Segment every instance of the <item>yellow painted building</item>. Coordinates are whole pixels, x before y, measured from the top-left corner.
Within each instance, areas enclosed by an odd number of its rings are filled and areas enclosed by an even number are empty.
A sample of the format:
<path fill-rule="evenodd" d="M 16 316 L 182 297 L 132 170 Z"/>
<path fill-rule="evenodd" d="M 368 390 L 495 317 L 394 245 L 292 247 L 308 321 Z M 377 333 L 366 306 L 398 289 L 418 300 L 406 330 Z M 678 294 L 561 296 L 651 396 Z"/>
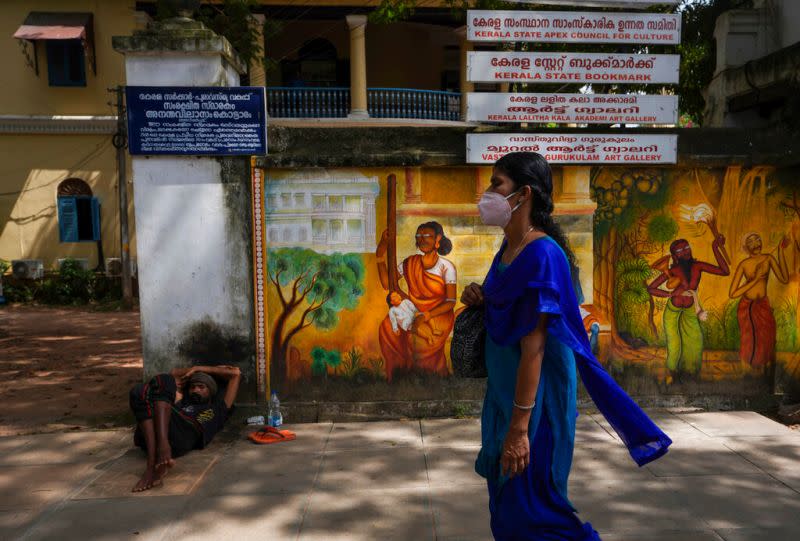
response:
<path fill-rule="evenodd" d="M 129 33 L 135 28 L 135 1 L 52 0 L 48 1 L 11 0 L 2 4 L 0 22 L 0 52 L 6 76 L 0 95 L 0 259 L 41 259 L 45 269 L 52 269 L 59 257 L 87 258 L 91 268 L 97 267 L 100 245 L 103 257 L 119 257 L 120 251 L 116 150 L 111 142 L 116 129 L 115 109 L 109 105 L 115 98 L 107 89 L 124 83 L 123 58 L 111 50 L 111 36 Z M 61 223 L 67 240 L 80 242 L 62 242 L 59 227 L 59 196 L 77 196 L 76 223 Z M 99 211 L 93 217 L 88 196 L 95 200 Z M 99 243 L 93 241 L 99 228 Z M 63 35 L 64 29 L 74 34 Z"/>
<path fill-rule="evenodd" d="M 0 99 L 0 260 L 39 259 L 46 270 L 55 268 L 59 257 L 87 258 L 90 268 L 99 267 L 100 259 L 121 256 L 116 150 L 112 142 L 116 127 L 114 96 L 108 89 L 124 83 L 124 58 L 111 48 L 111 36 L 128 34 L 145 25 L 156 13 L 155 1 L 111 0 L 7 0 L 0 7 L 0 54 L 6 75 Z M 416 125 L 461 120 L 460 90 L 467 90 L 460 74 L 465 48 L 462 34 L 444 2 L 425 2 L 410 21 L 389 26 L 367 23 L 366 15 L 379 1 L 322 0 L 302 3 L 274 0 L 262 0 L 254 12 L 255 19 L 274 21 L 274 31 L 265 36 L 266 77 L 260 64 L 252 66 L 243 83 L 267 85 L 273 124 L 292 123 L 336 116 L 354 119 L 412 122 Z M 289 88 L 294 96 L 324 91 L 342 101 L 337 115 L 324 107 L 327 97 L 305 110 L 281 106 Z M 135 227 L 132 209 L 132 186 L 128 187 L 131 250 L 135 261 Z M 69 198 L 68 208 L 59 209 L 59 196 Z"/>

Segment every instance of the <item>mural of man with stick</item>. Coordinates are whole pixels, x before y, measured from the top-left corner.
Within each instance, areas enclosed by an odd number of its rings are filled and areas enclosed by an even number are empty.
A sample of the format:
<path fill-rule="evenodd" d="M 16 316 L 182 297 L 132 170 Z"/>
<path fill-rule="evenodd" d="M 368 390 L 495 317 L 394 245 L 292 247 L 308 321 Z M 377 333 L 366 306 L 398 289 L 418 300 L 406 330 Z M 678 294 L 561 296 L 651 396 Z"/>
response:
<path fill-rule="evenodd" d="M 777 279 L 782 283 L 788 283 L 789 273 L 784 249 L 790 245 L 789 237 L 784 237 L 777 247 L 777 259 L 770 253 L 762 254 L 762 239 L 758 233 L 750 233 L 745 236 L 744 249 L 749 256 L 738 264 L 728 294 L 733 299 L 741 297 L 737 312 L 741 338 L 740 359 L 742 363 L 755 368 L 770 367 L 774 365 L 776 348 L 776 322 L 767 295 L 767 289 L 770 272 L 774 272 Z M 746 281 L 741 285 L 742 277 Z"/>
<path fill-rule="evenodd" d="M 668 264 L 669 255 L 657 261 L 653 267 L 663 272 L 647 287 L 651 296 L 669 299 L 664 312 L 663 321 L 667 350 L 666 366 L 670 374 L 666 382 L 681 381 L 685 375 L 698 376 L 702 365 L 703 337 L 698 315 L 703 311 L 698 311 L 695 302 L 700 281 L 703 272 L 726 277 L 731 272 L 722 252 L 725 242 L 724 236 L 718 233 L 711 245 L 717 262 L 716 266 L 709 263 L 695 260 L 692 256 L 691 247 L 686 239 L 678 239 L 669 246 L 673 265 Z M 661 289 L 661 285 L 666 283 L 668 290 Z"/>

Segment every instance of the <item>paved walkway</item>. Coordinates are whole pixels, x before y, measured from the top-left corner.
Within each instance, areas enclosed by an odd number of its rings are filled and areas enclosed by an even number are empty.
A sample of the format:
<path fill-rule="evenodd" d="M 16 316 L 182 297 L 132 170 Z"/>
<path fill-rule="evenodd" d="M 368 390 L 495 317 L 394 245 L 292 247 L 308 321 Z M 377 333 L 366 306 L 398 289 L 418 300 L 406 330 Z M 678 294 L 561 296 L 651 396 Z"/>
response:
<path fill-rule="evenodd" d="M 137 496 L 128 492 L 143 468 L 143 455 L 130 447 L 130 431 L 81 432 L 0 438 L 0 539 L 159 540 L 163 539 L 354 540 L 490 540 L 485 483 L 471 471 L 479 437 L 478 421 L 450 419 L 396 422 L 296 425 L 297 441 L 257 447 L 233 433 L 224 434 L 207 449 L 180 459 L 162 487 Z M 651 414 L 676 442 L 668 456 L 639 470 L 599 416 L 582 415 L 579 420 L 570 496 L 584 520 L 590 520 L 606 541 L 796 541 L 800 536 L 800 433 L 752 412 L 682 414 L 658 411 Z"/>

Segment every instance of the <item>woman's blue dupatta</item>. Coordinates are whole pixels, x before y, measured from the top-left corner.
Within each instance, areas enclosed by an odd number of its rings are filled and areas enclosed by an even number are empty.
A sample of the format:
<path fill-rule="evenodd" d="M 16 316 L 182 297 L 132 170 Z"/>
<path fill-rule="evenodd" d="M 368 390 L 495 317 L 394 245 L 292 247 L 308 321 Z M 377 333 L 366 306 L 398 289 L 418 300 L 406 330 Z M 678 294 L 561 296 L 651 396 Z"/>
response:
<path fill-rule="evenodd" d="M 530 243 L 501 274 L 497 269 L 505 244 L 495 257 L 484 286 L 487 333 L 498 345 L 507 346 L 517 343 L 536 328 L 539 314 L 548 314 L 547 333 L 574 351 L 577 368 L 584 386 L 600 411 L 619 435 L 637 464 L 642 466 L 664 455 L 672 441 L 609 375 L 591 352 L 590 344 L 581 319 L 567 259 L 564 252 L 553 239 L 546 237 Z"/>

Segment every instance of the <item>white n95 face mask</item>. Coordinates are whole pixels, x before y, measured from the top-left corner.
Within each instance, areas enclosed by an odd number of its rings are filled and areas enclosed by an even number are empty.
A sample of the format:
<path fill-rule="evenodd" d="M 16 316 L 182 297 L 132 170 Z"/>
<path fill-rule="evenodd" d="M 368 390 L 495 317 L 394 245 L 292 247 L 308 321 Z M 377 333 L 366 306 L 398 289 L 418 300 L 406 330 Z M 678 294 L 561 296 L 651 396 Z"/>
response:
<path fill-rule="evenodd" d="M 507 200 L 516 194 L 520 191 L 518 190 L 506 196 L 493 192 L 484 192 L 478 204 L 478 208 L 482 222 L 486 225 L 490 225 L 504 227 L 509 223 L 513 212 L 519 208 L 521 203 L 517 204 L 513 209 Z"/>

